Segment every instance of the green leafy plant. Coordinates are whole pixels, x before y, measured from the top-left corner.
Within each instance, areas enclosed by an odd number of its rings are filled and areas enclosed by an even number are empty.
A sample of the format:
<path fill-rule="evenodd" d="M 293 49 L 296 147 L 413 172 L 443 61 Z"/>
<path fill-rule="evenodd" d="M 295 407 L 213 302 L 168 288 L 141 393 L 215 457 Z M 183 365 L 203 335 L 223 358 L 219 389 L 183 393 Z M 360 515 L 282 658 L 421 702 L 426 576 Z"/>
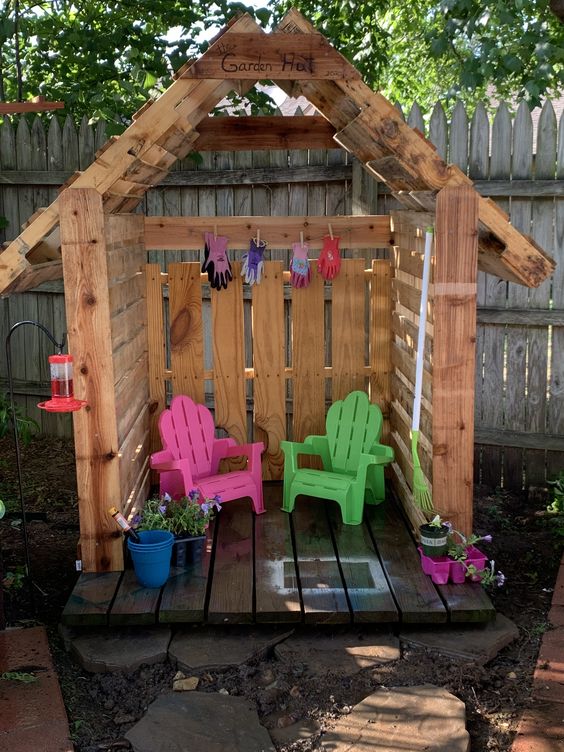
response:
<path fill-rule="evenodd" d="M 23 412 L 20 406 L 16 404 L 13 411 L 19 438 L 25 446 L 29 445 L 33 437 L 39 430 L 39 426 L 37 422 Z M 0 438 L 6 436 L 12 427 L 12 407 L 10 403 L 9 395 L 0 393 Z"/>
<path fill-rule="evenodd" d="M 32 683 L 38 681 L 38 678 L 35 674 L 27 672 L 11 671 L 13 672 L 7 671 L 9 672 L 3 672 L 0 676 L 1 679 L 15 681 L 25 683 Z"/>
<path fill-rule="evenodd" d="M 17 591 L 23 588 L 26 575 L 26 571 L 24 566 L 18 566 L 13 570 L 7 571 L 1 582 L 2 582 L 2 587 L 7 591 Z"/>
<path fill-rule="evenodd" d="M 546 510 L 551 525 L 555 534 L 559 539 L 564 538 L 564 471 L 560 471 L 556 479 L 547 482 L 551 489 L 551 501 Z"/>
<path fill-rule="evenodd" d="M 178 500 L 174 500 L 167 493 L 161 498 L 151 499 L 147 501 L 141 514 L 134 517 L 132 523 L 137 531 L 150 530 L 166 530 L 176 535 L 186 534 L 192 536 L 203 535 L 213 517 L 221 509 L 220 498 L 217 496 L 212 499 L 203 499 L 197 490 L 192 490 L 188 495 Z"/>

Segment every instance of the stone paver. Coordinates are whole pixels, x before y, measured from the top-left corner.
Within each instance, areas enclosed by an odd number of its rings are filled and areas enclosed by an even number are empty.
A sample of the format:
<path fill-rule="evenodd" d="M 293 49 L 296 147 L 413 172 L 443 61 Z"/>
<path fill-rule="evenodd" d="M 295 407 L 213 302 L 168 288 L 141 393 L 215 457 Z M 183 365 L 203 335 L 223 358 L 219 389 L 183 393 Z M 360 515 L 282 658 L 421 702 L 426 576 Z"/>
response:
<path fill-rule="evenodd" d="M 173 664 L 184 670 L 218 670 L 232 666 L 237 666 L 263 656 L 274 645 L 292 635 L 292 630 L 282 629 L 247 629 L 239 627 L 224 627 L 214 628 L 209 626 L 204 628 L 183 630 L 174 636 L 169 647 L 169 656 Z"/>
<path fill-rule="evenodd" d="M 315 719 L 305 718 L 290 725 L 281 727 L 276 727 L 269 729 L 269 733 L 273 741 L 280 747 L 289 745 L 299 740 L 307 739 L 320 732 L 320 725 Z"/>
<path fill-rule="evenodd" d="M 171 637 L 171 630 L 167 627 L 156 626 L 143 628 L 139 627 L 90 631 L 75 637 L 72 641 L 72 651 L 76 658 L 83 668 L 91 672 L 133 671 L 144 663 L 148 665 L 164 661 L 167 657 L 167 650 Z"/>
<path fill-rule="evenodd" d="M 292 665 L 301 664 L 312 674 L 324 674 L 328 672 L 344 675 L 351 675 L 363 669 L 400 659 L 399 640 L 390 633 L 371 633 L 358 630 L 352 632 L 330 636 L 322 633 L 309 633 L 302 635 L 297 634 L 275 647 L 275 654 L 278 659 Z"/>
<path fill-rule="evenodd" d="M 431 685 L 423 685 L 415 687 L 381 688 L 353 708 L 350 714 L 341 718 L 333 730 L 323 735 L 321 739 L 321 749 L 333 752 L 411 752 L 468 752 L 470 748 L 469 735 L 465 727 L 466 716 L 464 703 L 442 688 Z"/>
<path fill-rule="evenodd" d="M 517 627 L 512 621 L 498 613 L 496 619 L 484 626 L 462 626 L 458 628 L 449 627 L 433 629 L 403 629 L 400 634 L 400 640 L 402 644 L 408 644 L 426 648 L 447 656 L 482 665 L 490 661 L 505 647 L 518 637 L 519 633 Z"/>
<path fill-rule="evenodd" d="M 521 719 L 511 752 L 564 752 L 564 705 L 560 702 L 542 702 L 536 701 L 529 710 L 527 710 Z"/>
<path fill-rule="evenodd" d="M 136 752 L 222 752 L 274 752 L 275 748 L 266 729 L 260 725 L 254 704 L 243 698 L 215 693 L 190 692 L 161 695 L 149 707 L 144 717 L 125 734 Z"/>
<path fill-rule="evenodd" d="M 48 646 L 47 636 L 44 627 L 35 627 L 28 629 L 10 629 L 0 632 L 0 674 L 7 672 L 21 672 L 32 673 L 37 677 L 37 681 L 29 683 L 6 678 L 0 681 L 0 749 L 12 752 L 72 752 L 73 746 L 70 740 L 67 718 L 59 685 Z"/>
<path fill-rule="evenodd" d="M 542 642 L 534 675 L 533 686 L 533 697 L 546 701 L 562 703 L 562 713 L 564 717 L 564 628 L 560 627 L 556 629 L 547 631 L 543 636 Z"/>

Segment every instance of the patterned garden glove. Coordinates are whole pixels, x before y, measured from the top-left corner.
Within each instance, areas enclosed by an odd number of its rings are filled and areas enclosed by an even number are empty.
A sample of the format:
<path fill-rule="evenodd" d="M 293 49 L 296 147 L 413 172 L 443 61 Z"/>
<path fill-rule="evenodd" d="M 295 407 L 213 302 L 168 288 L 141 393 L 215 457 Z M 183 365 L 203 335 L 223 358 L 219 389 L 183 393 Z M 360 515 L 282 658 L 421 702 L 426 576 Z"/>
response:
<path fill-rule="evenodd" d="M 226 290 L 228 282 L 233 279 L 231 267 L 227 251 L 228 238 L 224 236 L 219 236 L 215 237 L 213 233 L 205 233 L 205 238 L 204 261 L 202 265 L 202 272 L 207 272 L 211 287 L 219 290 L 222 286 Z"/>
<path fill-rule="evenodd" d="M 339 237 L 333 237 L 325 236 L 322 250 L 317 263 L 317 267 L 318 271 L 324 279 L 329 281 L 334 279 L 340 271 L 341 264 L 341 260 L 339 252 Z"/>
<path fill-rule="evenodd" d="M 251 285 L 260 283 L 264 266 L 263 255 L 266 248 L 266 243 L 263 239 L 257 243 L 256 239 L 251 239 L 249 252 L 243 255 L 243 261 L 241 275 L 245 277 L 245 282 Z"/>
<path fill-rule="evenodd" d="M 290 265 L 291 277 L 291 285 L 297 288 L 307 287 L 311 280 L 311 272 L 308 254 L 309 244 L 293 243 L 293 253 Z"/>

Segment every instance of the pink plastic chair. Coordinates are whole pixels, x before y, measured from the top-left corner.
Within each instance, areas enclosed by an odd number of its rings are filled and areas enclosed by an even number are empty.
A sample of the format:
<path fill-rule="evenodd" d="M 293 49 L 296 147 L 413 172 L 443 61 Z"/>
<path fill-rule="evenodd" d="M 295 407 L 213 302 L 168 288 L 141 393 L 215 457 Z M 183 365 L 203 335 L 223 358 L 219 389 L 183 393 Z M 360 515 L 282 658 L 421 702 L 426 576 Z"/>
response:
<path fill-rule="evenodd" d="M 256 514 L 264 513 L 262 481 L 261 454 L 265 446 L 260 442 L 238 446 L 232 438 L 216 439 L 212 415 L 204 405 L 194 403 L 188 396 L 180 395 L 173 398 L 169 409 L 164 409 L 159 418 L 159 431 L 164 449 L 151 455 L 150 467 L 160 473 L 160 494 L 168 493 L 173 499 L 187 495 L 193 489 L 197 489 L 206 499 L 218 495 L 223 502 L 250 496 Z M 238 457 L 247 456 L 247 467 L 243 470 L 224 473 L 219 473 L 219 463 L 221 459 Z"/>

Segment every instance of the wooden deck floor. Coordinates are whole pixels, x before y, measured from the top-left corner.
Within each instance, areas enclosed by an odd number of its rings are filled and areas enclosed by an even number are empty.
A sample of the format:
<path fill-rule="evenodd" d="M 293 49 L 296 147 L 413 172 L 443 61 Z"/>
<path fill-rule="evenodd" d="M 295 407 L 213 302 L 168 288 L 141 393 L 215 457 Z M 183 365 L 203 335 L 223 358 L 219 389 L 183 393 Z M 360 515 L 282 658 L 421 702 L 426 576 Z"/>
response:
<path fill-rule="evenodd" d="M 300 497 L 292 516 L 280 511 L 282 489 L 280 484 L 265 484 L 266 514 L 254 517 L 248 499 L 227 503 L 209 533 L 206 553 L 201 564 L 191 569 L 171 571 L 171 576 L 163 589 L 145 589 L 138 584 L 132 571 L 81 575 L 64 609 L 62 622 L 69 625 L 139 625 L 159 623 L 282 623 L 303 622 L 313 624 L 482 622 L 494 618 L 494 608 L 480 584 L 436 586 L 422 572 L 415 544 L 398 509 L 391 500 L 377 507 L 366 507 L 365 522 L 360 526 L 346 526 L 341 523 L 339 509 L 335 503 Z"/>

